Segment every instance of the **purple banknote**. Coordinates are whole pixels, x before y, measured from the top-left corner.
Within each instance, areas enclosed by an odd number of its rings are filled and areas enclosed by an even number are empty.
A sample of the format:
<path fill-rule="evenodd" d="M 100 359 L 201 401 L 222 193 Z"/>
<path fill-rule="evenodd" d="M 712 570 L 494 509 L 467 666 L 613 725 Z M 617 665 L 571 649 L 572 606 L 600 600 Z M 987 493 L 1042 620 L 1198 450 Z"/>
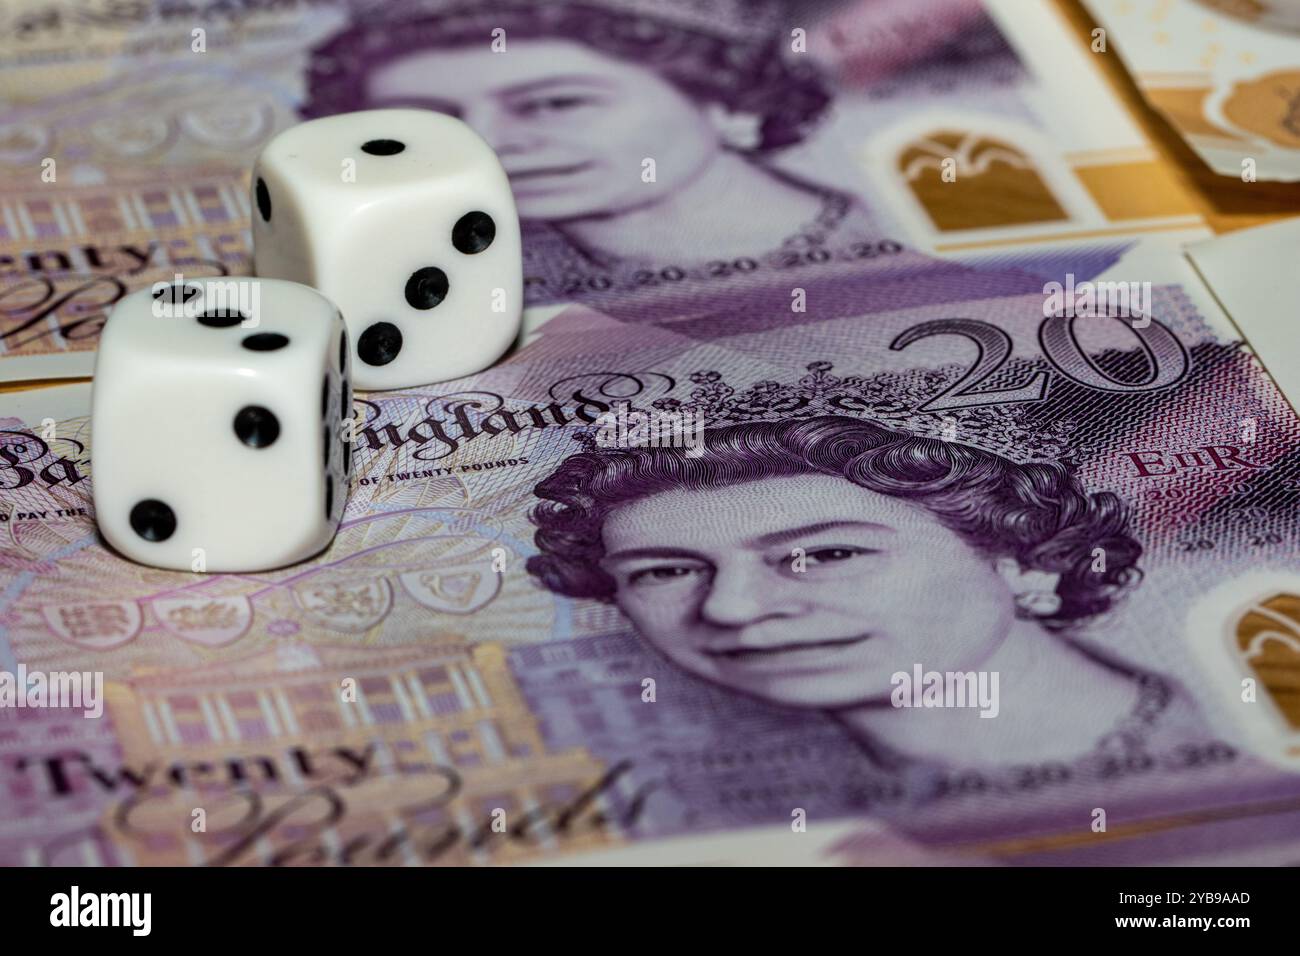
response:
<path fill-rule="evenodd" d="M 250 270 L 248 168 L 267 138 L 303 118 L 379 107 L 419 107 L 458 115 L 484 136 L 502 158 L 523 221 L 525 298 L 529 305 L 583 302 L 629 320 L 699 308 L 762 284 L 794 288 L 854 275 L 898 280 L 952 259 L 998 269 L 1018 267 L 1040 278 L 1091 277 L 1116 266 L 1131 245 L 1204 229 L 1199 216 L 1065 27 L 1047 9 L 996 0 L 866 0 L 850 3 L 785 3 L 774 0 L 614 0 L 546 3 L 290 3 L 267 9 L 213 6 L 204 36 L 191 38 L 184 8 L 139 4 L 99 17 L 59 6 L 8 16 L 0 89 L 13 104 L 0 114 L 0 376 L 12 379 L 86 375 L 107 309 L 127 291 L 176 275 L 244 274 Z M 88 82 L 52 81 L 49 63 L 81 62 Z"/>
<path fill-rule="evenodd" d="M 513 359 L 468 380 L 358 398 L 354 483 L 338 540 L 317 560 L 254 575 L 170 573 L 132 565 L 104 548 L 92 521 L 84 391 L 30 392 L 7 412 L 0 477 L 7 509 L 0 517 L 0 675 L 12 690 L 0 715 L 0 860 L 7 862 L 370 863 L 509 862 L 767 828 L 765 840 L 798 841 L 832 823 L 867 822 L 922 857 L 1034 862 L 1281 861 L 1300 830 L 1295 677 L 1300 635 L 1300 564 L 1296 557 L 1300 421 L 1228 326 L 1178 284 L 1154 287 L 1144 312 L 1099 308 L 1092 289 L 1032 289 L 1013 271 L 999 284 L 959 275 L 914 279 L 895 302 L 863 287 L 811 287 L 806 312 L 774 299 L 702 320 L 625 322 L 581 306 L 557 316 Z M 149 429 L 166 455 L 169 429 L 188 427 L 163 411 Z M 871 862 L 870 841 L 847 839 L 831 855 Z"/>

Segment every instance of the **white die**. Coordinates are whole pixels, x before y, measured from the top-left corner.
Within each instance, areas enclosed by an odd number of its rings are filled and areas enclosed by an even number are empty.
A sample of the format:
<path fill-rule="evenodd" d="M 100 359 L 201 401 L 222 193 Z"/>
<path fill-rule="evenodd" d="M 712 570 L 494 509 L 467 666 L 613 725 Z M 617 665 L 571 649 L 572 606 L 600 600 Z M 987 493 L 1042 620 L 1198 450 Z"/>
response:
<path fill-rule="evenodd" d="M 312 288 L 269 278 L 196 279 L 139 290 L 116 303 L 102 332 L 95 366 L 92 405 L 93 493 L 97 524 L 109 544 L 123 555 L 146 565 L 190 571 L 256 571 L 292 564 L 319 552 L 330 543 L 344 511 L 351 463 L 350 431 L 342 423 L 352 412 L 347 333 L 337 308 Z"/>
<path fill-rule="evenodd" d="M 522 267 L 519 222 L 507 176 L 491 147 L 462 121 L 430 110 L 388 109 L 341 114 L 306 122 L 283 132 L 266 144 L 252 173 L 254 270 L 258 274 L 314 285 L 340 307 L 352 337 L 357 389 L 391 389 L 448 380 L 485 369 L 508 349 L 520 331 L 522 311 Z"/>

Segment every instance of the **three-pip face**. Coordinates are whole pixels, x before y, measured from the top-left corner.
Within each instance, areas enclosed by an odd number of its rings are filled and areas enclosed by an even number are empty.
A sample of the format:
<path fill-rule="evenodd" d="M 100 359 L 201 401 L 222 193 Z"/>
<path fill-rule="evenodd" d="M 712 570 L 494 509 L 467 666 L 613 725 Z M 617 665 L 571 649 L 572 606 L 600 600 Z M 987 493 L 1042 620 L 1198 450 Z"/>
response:
<path fill-rule="evenodd" d="M 506 175 L 491 148 L 465 124 L 449 116 L 423 110 L 395 109 L 336 115 L 293 126 L 267 144 L 253 170 L 254 266 L 258 275 L 290 279 L 316 287 L 340 307 L 354 343 L 356 386 L 361 389 L 401 388 L 460 377 L 484 369 L 503 354 L 519 333 L 522 314 L 522 265 L 518 217 Z"/>

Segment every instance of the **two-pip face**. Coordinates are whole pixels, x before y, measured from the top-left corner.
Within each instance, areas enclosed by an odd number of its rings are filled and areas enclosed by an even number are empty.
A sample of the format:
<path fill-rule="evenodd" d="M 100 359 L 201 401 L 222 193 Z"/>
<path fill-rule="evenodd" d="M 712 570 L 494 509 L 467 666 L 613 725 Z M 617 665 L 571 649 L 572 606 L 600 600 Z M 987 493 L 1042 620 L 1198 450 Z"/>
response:
<path fill-rule="evenodd" d="M 365 389 L 401 388 L 460 377 L 488 367 L 512 344 L 520 329 L 522 310 L 522 266 L 518 217 L 506 175 L 491 148 L 460 120 L 430 111 L 403 109 L 344 114 L 307 122 L 281 133 L 264 148 L 252 177 L 254 262 L 257 275 L 289 279 L 314 286 L 340 307 L 353 341 L 356 388 Z"/>

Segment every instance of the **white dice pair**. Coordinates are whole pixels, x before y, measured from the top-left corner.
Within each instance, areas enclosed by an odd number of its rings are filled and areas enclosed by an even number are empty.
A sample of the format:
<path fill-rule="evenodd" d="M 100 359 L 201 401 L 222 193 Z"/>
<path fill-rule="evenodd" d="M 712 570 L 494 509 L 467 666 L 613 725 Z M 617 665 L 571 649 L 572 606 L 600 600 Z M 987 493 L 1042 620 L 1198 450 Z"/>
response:
<path fill-rule="evenodd" d="M 522 280 L 519 223 L 505 173 L 489 146 L 457 119 L 419 110 L 385 110 L 328 117 L 292 128 L 268 143 L 253 172 L 255 279 L 191 280 L 135 293 L 116 304 L 103 333 L 97 358 L 93 407 L 94 496 L 98 525 L 112 547 L 142 564 L 200 571 L 257 571 L 295 563 L 325 548 L 335 533 L 347 496 L 351 446 L 343 421 L 352 414 L 348 354 L 355 348 L 354 385 L 364 389 L 407 387 L 462 376 L 486 367 L 507 349 L 521 328 Z"/>
<path fill-rule="evenodd" d="M 461 121 L 432 111 L 393 109 L 336 115 L 304 123 L 279 134 L 263 150 L 252 171 L 254 270 L 258 276 L 288 279 L 315 287 L 340 307 L 354 346 L 355 385 L 359 389 L 393 389 L 448 380 L 484 369 L 504 353 L 520 332 L 522 309 L 522 265 L 519 222 L 507 176 L 490 146 Z"/>

